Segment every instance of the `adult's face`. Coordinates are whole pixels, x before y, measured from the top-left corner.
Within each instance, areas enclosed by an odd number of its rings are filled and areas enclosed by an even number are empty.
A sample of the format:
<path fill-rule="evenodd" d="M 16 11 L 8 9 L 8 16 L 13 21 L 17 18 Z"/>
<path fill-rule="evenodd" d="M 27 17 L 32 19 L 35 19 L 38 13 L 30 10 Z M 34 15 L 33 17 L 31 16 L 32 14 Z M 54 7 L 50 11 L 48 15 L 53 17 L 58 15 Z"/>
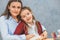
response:
<path fill-rule="evenodd" d="M 21 10 L 21 3 L 19 2 L 13 2 L 9 5 L 11 6 L 8 6 L 9 11 L 11 14 L 11 16 L 16 17 L 18 14 L 19 16 L 19 14 Z"/>

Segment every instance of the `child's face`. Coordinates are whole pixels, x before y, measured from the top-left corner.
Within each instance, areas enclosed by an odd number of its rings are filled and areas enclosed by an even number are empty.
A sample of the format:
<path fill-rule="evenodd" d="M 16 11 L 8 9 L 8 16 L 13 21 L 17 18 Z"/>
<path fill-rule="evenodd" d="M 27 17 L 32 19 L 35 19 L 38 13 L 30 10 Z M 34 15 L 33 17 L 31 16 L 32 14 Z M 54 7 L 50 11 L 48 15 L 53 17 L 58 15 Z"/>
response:
<path fill-rule="evenodd" d="M 21 19 L 25 21 L 27 23 L 31 23 L 32 21 L 32 17 L 33 19 L 32 14 L 28 9 L 24 9 L 21 13 Z"/>

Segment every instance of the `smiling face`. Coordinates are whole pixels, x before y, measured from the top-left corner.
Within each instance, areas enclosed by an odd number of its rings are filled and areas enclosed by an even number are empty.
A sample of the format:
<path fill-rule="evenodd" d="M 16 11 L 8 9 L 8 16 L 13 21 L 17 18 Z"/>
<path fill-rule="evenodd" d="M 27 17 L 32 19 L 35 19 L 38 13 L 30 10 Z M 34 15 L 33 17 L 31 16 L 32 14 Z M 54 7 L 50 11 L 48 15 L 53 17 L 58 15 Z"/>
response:
<path fill-rule="evenodd" d="M 12 16 L 15 17 L 18 15 L 19 15 L 19 14 L 21 10 L 21 3 L 19 2 L 13 2 L 9 5 L 11 6 L 8 6 L 8 8 Z"/>
<path fill-rule="evenodd" d="M 22 20 L 23 20 L 27 23 L 31 23 L 33 19 L 33 17 L 31 11 L 27 10 L 29 9 L 26 9 L 22 10 L 22 11 L 20 15 Z"/>

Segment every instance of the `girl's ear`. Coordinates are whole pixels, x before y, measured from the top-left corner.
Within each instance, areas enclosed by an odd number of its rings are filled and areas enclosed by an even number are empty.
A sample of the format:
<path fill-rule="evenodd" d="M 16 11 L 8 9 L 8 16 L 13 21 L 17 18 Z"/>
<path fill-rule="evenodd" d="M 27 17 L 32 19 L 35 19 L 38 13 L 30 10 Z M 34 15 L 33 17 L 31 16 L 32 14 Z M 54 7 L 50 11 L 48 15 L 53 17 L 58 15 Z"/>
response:
<path fill-rule="evenodd" d="M 35 18 L 32 14 L 32 16 L 35 21 Z"/>

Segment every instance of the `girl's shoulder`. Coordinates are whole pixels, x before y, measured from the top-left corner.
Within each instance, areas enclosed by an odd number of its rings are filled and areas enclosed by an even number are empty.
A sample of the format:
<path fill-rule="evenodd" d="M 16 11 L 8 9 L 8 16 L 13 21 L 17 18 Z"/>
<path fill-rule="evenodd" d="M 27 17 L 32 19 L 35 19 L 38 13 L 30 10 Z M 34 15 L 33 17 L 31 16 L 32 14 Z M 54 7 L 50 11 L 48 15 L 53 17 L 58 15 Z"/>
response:
<path fill-rule="evenodd" d="M 35 22 L 40 24 L 40 21 L 37 21 Z"/>
<path fill-rule="evenodd" d="M 36 21 L 36 23 L 35 21 L 36 25 L 41 26 L 41 25 L 40 21 Z"/>

